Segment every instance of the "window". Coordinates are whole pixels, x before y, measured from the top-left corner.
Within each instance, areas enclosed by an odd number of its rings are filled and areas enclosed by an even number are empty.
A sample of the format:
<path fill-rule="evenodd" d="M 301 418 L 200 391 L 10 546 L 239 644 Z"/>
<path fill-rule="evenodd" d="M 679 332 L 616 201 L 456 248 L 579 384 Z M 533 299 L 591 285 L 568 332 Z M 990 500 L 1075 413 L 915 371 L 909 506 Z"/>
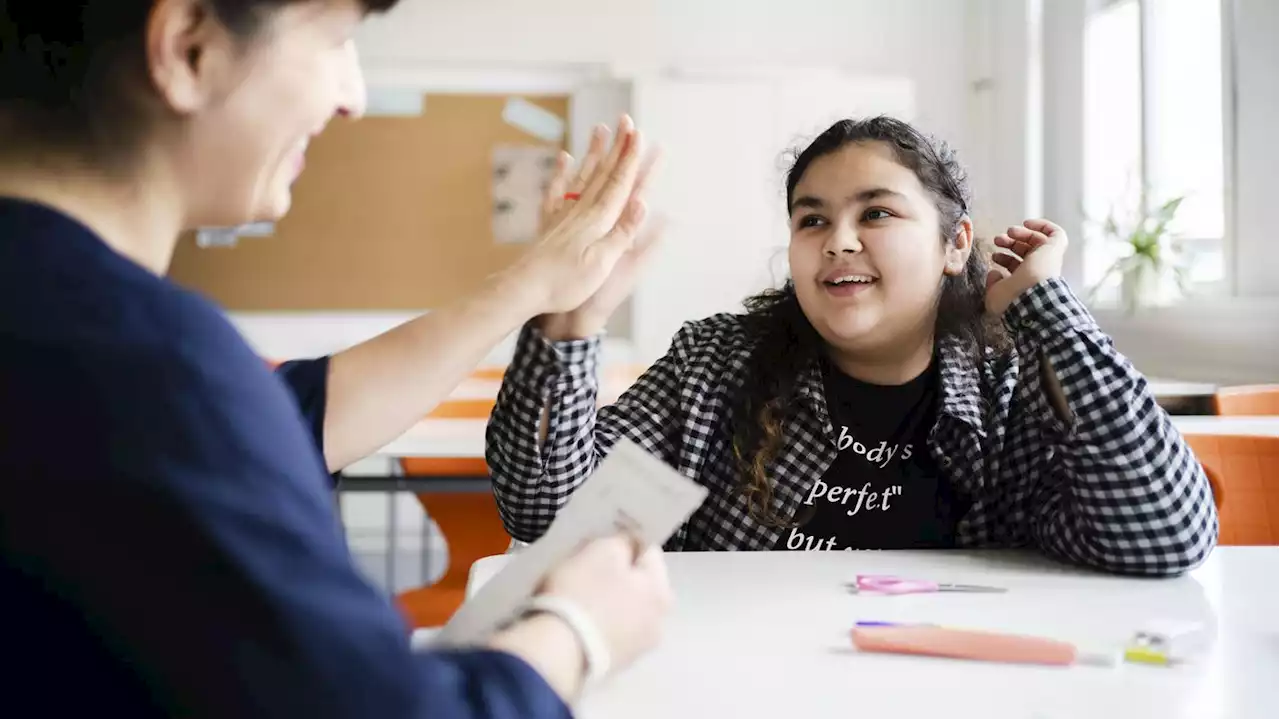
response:
<path fill-rule="evenodd" d="M 1123 244 L 1105 236 L 1106 218 L 1117 217 L 1123 232 L 1142 211 L 1153 212 L 1174 197 L 1184 198 L 1168 228 L 1182 254 L 1187 279 L 1194 292 L 1217 291 L 1226 285 L 1226 194 L 1224 163 L 1224 69 L 1222 45 L 1222 0 L 1111 0 L 1096 8 L 1086 20 L 1084 83 L 1084 208 L 1087 219 L 1085 280 L 1090 287 L 1107 278 L 1099 298 L 1114 299 L 1120 278 L 1105 275 L 1114 262 L 1127 252 Z M 1172 278 L 1165 278 L 1166 291 L 1176 286 Z"/>

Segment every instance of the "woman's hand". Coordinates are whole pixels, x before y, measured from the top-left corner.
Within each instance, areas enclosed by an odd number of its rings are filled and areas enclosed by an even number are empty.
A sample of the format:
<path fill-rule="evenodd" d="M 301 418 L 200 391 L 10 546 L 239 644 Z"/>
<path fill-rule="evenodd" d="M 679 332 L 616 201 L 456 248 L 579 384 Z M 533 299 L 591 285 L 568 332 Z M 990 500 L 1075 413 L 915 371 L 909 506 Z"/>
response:
<path fill-rule="evenodd" d="M 994 264 L 987 276 L 986 308 L 991 314 L 1000 315 L 1024 292 L 1047 279 L 1060 276 L 1068 238 L 1062 228 L 1046 220 L 1034 219 L 1025 221 L 1022 227 L 1010 227 L 1006 233 L 995 237 L 994 242 L 999 249 L 992 257 Z"/>
<path fill-rule="evenodd" d="M 582 608 L 595 622 L 609 648 L 611 671 L 623 669 L 655 646 L 661 638 L 663 622 L 671 606 L 673 599 L 661 550 L 656 547 L 639 548 L 629 536 L 616 535 L 592 541 L 572 557 L 550 572 L 539 593 L 569 599 Z"/>
<path fill-rule="evenodd" d="M 647 212 L 641 194 L 643 189 L 644 141 L 628 116 L 620 120 L 614 142 L 607 155 L 602 154 L 581 178 L 580 198 L 565 205 L 543 229 L 541 236 L 518 261 L 504 272 L 501 279 L 525 290 L 536 314 L 560 313 L 578 308 L 601 287 L 615 267 L 634 247 Z M 556 193 L 563 197 L 563 188 Z"/>
<path fill-rule="evenodd" d="M 672 594 L 661 552 L 657 547 L 641 548 L 628 536 L 616 535 L 591 541 L 549 573 L 538 593 L 570 601 L 588 616 L 609 650 L 609 674 L 619 672 L 657 644 L 661 637 L 663 623 L 672 603 Z M 586 668 L 584 651 L 568 626 L 552 615 L 540 614 L 519 622 L 495 637 L 490 643 L 490 647 L 520 656 L 543 675 L 551 686 L 570 704 L 581 691 Z"/>
<path fill-rule="evenodd" d="M 661 236 L 663 228 L 661 221 L 650 220 L 635 233 L 632 245 L 623 252 L 602 285 L 583 302 L 569 311 L 544 315 L 539 323 L 543 333 L 551 340 L 586 338 L 602 331 L 609 318 L 627 296 L 633 291 L 640 266 Z M 572 158 L 566 154 L 561 155 L 556 173 L 543 198 L 540 222 L 542 228 L 555 227 L 579 201 L 565 199 L 565 193 L 582 193 L 603 158 L 608 137 L 607 128 L 599 127 L 593 131 L 588 151 L 574 175 Z M 633 191 L 636 196 L 642 195 L 658 157 L 656 153 L 644 158 L 639 169 Z"/>

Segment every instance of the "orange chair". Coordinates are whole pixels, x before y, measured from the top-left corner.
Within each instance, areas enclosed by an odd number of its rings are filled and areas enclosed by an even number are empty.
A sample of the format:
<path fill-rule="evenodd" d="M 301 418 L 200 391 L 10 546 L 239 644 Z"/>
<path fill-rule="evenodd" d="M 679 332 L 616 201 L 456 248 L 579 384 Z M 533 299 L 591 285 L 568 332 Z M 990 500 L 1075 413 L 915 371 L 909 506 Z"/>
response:
<path fill-rule="evenodd" d="M 414 628 L 442 626 L 463 602 L 470 569 L 477 559 L 505 552 L 511 541 L 500 519 L 495 500 L 490 492 L 450 492 L 446 493 L 423 493 L 416 495 L 427 514 L 437 524 L 449 547 L 448 567 L 444 576 L 434 584 L 401 593 L 398 598 L 401 609 Z M 483 458 L 458 457 L 454 458 L 404 458 L 399 461 L 404 475 L 416 477 L 475 477 L 479 481 L 489 477 L 488 467 Z M 428 416 L 432 419 L 485 419 L 490 414 L 495 400 L 484 399 L 451 399 L 441 403 Z"/>
<path fill-rule="evenodd" d="M 493 409 L 495 402 L 495 398 L 461 398 L 445 400 L 438 405 L 426 416 L 430 419 L 487 419 Z"/>
<path fill-rule="evenodd" d="M 1255 385 L 1220 388 L 1214 398 L 1215 414 L 1227 416 L 1273 416 L 1280 415 L 1280 385 Z"/>
<path fill-rule="evenodd" d="M 398 600 L 401 610 L 413 628 L 443 626 L 465 600 L 465 592 L 471 566 L 480 558 L 505 553 L 511 541 L 500 519 L 494 498 L 490 492 L 419 493 L 419 500 L 446 538 L 449 548 L 449 562 L 445 575 L 434 584 L 400 593 Z"/>
<path fill-rule="evenodd" d="M 505 552 L 511 541 L 500 519 L 494 498 L 489 492 L 459 493 L 424 493 L 417 496 L 428 515 L 437 523 L 449 546 L 449 564 L 445 575 L 435 584 L 401 593 L 398 598 L 403 612 L 415 628 L 443 625 L 462 603 L 471 566 L 477 559 Z M 416 477 L 442 476 L 487 478 L 490 472 L 483 458 L 404 458 L 399 461 L 404 475 Z M 428 415 L 428 419 L 486 419 L 493 410 L 495 398 L 462 398 L 445 400 Z M 643 371 L 643 367 L 617 365 L 606 370 L 605 379 L 615 387 L 631 383 Z M 505 367 L 478 368 L 471 374 L 472 379 L 495 381 L 502 379 Z M 600 397 L 601 403 L 613 401 L 605 390 Z"/>
<path fill-rule="evenodd" d="M 1186 440 L 1204 468 L 1212 486 L 1219 512 L 1220 530 L 1219 545 L 1280 545 L 1277 504 L 1280 499 L 1277 489 L 1280 478 L 1280 438 L 1259 436 L 1213 435 L 1187 435 Z"/>
<path fill-rule="evenodd" d="M 475 369 L 470 375 L 472 379 L 492 381 L 501 381 L 505 374 L 506 366 L 482 366 Z"/>

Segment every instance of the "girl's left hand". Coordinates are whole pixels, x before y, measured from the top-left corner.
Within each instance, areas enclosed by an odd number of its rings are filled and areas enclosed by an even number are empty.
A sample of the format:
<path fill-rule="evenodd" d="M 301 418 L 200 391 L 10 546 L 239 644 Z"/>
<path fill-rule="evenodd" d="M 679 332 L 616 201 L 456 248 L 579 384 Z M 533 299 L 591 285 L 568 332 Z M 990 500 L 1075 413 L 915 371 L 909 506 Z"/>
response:
<path fill-rule="evenodd" d="M 1007 232 L 996 237 L 993 241 L 999 249 L 992 257 L 993 265 L 987 276 L 986 308 L 990 313 L 1001 315 L 1024 292 L 1045 280 L 1060 276 L 1068 239 L 1062 228 L 1046 220 L 1032 219 L 1024 222 L 1022 227 L 1010 227 Z"/>

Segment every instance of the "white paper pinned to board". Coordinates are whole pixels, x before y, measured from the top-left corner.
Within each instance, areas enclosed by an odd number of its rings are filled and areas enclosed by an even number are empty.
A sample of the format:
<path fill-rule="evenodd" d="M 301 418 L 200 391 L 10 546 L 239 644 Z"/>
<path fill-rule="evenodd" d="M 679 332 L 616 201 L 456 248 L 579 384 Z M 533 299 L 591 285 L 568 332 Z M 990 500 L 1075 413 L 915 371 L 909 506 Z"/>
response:
<path fill-rule="evenodd" d="M 502 116 L 505 122 L 544 141 L 558 144 L 563 142 L 567 124 L 565 120 L 552 112 L 521 98 L 511 98 L 505 103 Z"/>
<path fill-rule="evenodd" d="M 226 247 L 235 247 L 239 238 L 234 228 L 202 228 L 197 231 L 196 236 L 196 245 L 201 248 Z"/>
<path fill-rule="evenodd" d="M 422 90 L 388 87 L 369 87 L 366 93 L 366 100 L 365 117 L 419 117 L 424 114 L 426 96 Z"/>
<path fill-rule="evenodd" d="M 542 195 L 555 170 L 558 148 L 536 145 L 498 145 L 492 149 L 492 230 L 495 242 L 502 244 L 524 243 L 536 240 Z"/>
<path fill-rule="evenodd" d="M 196 234 L 196 245 L 201 248 L 222 247 L 235 247 L 241 237 L 268 237 L 273 235 L 275 230 L 275 222 L 266 221 L 237 226 L 221 228 L 200 228 Z"/>
<path fill-rule="evenodd" d="M 622 437 L 593 475 L 575 491 L 542 538 L 517 554 L 471 598 L 467 600 L 433 639 L 433 646 L 470 646 L 483 642 L 518 613 L 535 592 L 548 571 L 573 554 L 585 541 L 624 529 L 644 543 L 661 546 L 703 501 L 708 491 L 630 441 Z"/>

